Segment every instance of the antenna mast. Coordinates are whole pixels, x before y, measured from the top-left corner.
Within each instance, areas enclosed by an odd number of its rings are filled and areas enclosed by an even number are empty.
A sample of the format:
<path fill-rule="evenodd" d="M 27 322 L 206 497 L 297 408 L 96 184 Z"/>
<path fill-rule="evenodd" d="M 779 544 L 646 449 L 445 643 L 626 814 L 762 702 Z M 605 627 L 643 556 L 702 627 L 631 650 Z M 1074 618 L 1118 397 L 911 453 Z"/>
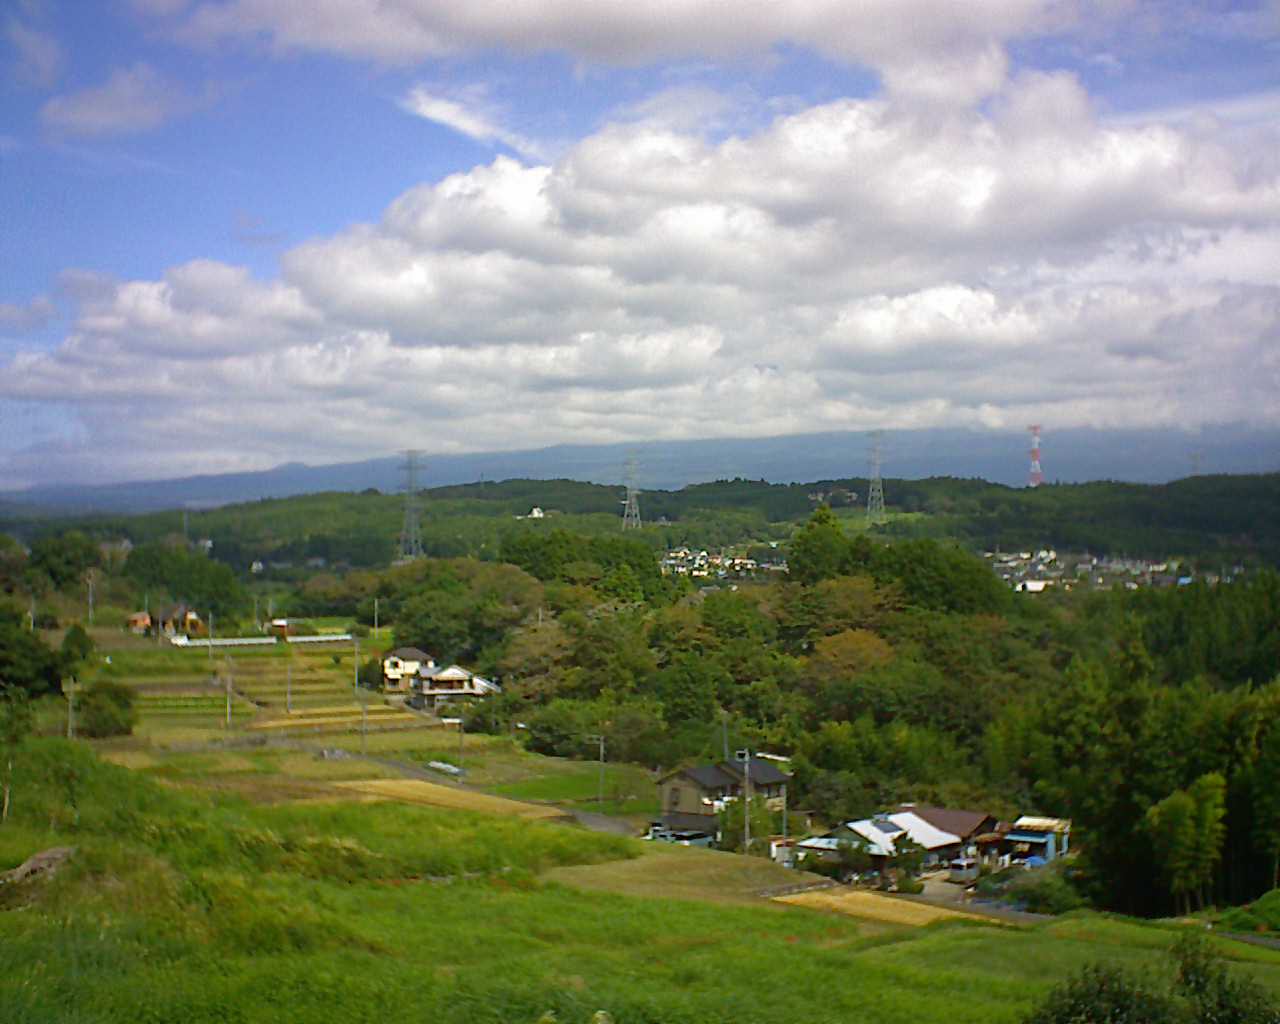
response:
<path fill-rule="evenodd" d="M 1040 463 L 1041 441 L 1040 433 L 1041 429 L 1040 425 L 1031 425 L 1027 428 L 1031 435 L 1030 464 L 1028 483 L 1029 488 L 1035 488 L 1043 484 L 1043 474 Z"/>
<path fill-rule="evenodd" d="M 401 468 L 404 476 L 404 517 L 399 542 L 399 561 L 403 562 L 421 558 L 423 554 L 420 530 L 420 505 L 418 481 L 419 459 L 422 452 L 415 450 L 406 450 Z"/>
<path fill-rule="evenodd" d="M 885 522 L 886 518 L 882 479 L 881 475 L 883 431 L 878 430 L 871 433 L 872 446 L 870 452 L 871 468 L 867 504 L 867 525 L 876 525 Z"/>
<path fill-rule="evenodd" d="M 624 507 L 622 521 L 622 530 L 638 529 L 642 526 L 641 522 L 638 497 L 639 491 L 636 486 L 636 460 L 633 455 L 627 459 L 626 496 L 622 503 Z"/>

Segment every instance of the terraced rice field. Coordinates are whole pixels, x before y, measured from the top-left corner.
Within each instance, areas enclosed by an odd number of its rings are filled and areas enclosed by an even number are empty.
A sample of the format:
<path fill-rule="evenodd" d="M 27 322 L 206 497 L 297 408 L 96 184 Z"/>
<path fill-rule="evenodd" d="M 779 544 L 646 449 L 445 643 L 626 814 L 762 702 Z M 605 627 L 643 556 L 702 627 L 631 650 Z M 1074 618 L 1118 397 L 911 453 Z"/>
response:
<path fill-rule="evenodd" d="M 353 703 L 345 706 L 305 709 L 278 717 L 260 718 L 246 726 L 250 731 L 276 733 L 303 731 L 312 733 L 345 732 L 367 728 L 371 731 L 380 731 L 388 729 L 411 729 L 424 727 L 428 723 L 416 714 L 402 709 L 381 704 L 369 706 L 366 715 Z"/>
<path fill-rule="evenodd" d="M 372 779 L 351 781 L 335 782 L 334 786 L 362 797 L 371 797 L 404 803 L 469 811 L 506 817 L 542 820 L 568 820 L 572 817 L 560 808 L 523 803 L 489 795 L 418 780 Z"/>

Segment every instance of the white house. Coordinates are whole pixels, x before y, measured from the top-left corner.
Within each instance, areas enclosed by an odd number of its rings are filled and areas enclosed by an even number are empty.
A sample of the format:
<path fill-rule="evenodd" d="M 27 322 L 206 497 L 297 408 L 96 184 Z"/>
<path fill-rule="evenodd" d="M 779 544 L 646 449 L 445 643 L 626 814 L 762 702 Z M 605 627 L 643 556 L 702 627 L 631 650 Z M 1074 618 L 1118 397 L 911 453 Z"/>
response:
<path fill-rule="evenodd" d="M 440 669 L 432 665 L 422 667 L 410 683 L 414 706 L 434 707 L 444 701 L 457 698 L 480 697 L 502 692 L 499 685 L 455 664 Z"/>
<path fill-rule="evenodd" d="M 813 837 L 796 844 L 797 851 L 806 851 L 828 857 L 834 856 L 842 841 L 855 842 L 861 839 L 872 858 L 891 860 L 898 855 L 897 843 L 905 836 L 925 850 L 924 864 L 932 864 L 949 859 L 961 851 L 962 841 L 960 837 L 936 827 L 909 810 L 844 823 L 825 836 Z"/>

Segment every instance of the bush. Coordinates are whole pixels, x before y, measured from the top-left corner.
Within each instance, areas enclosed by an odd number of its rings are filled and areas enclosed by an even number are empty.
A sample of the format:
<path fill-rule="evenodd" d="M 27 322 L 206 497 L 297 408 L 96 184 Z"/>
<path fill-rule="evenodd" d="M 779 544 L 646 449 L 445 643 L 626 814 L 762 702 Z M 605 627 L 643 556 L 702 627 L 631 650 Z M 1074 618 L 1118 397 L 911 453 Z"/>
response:
<path fill-rule="evenodd" d="M 1020 905 L 1029 912 L 1053 915 L 1058 915 L 1083 906 L 1086 901 L 1063 876 L 1059 870 L 1049 867 L 1030 871 L 1010 885 L 1006 894 L 1007 899 Z"/>
<path fill-rule="evenodd" d="M 134 707 L 132 691 L 123 685 L 107 681 L 99 681 L 87 689 L 77 700 L 77 729 L 80 734 L 92 738 L 100 738 L 130 734 L 137 720 L 137 713 Z"/>
<path fill-rule="evenodd" d="M 1280 931 L 1280 889 L 1275 889 L 1261 897 L 1253 903 L 1242 907 L 1233 908 L 1222 915 L 1219 923 L 1222 928 L 1234 931 L 1253 932 Z"/>
<path fill-rule="evenodd" d="M 1024 1020 L 1024 1024 L 1089 1024 L 1093 1022 L 1119 1024 L 1273 1024 L 1280 1019 L 1280 1012 L 1261 988 L 1250 979 L 1229 974 L 1204 936 L 1190 932 L 1182 934 L 1169 950 L 1176 967 L 1172 986 L 1158 986 L 1154 981 L 1102 964 L 1088 965 L 1076 976 L 1057 988 Z"/>
<path fill-rule="evenodd" d="M 1087 1024 L 1091 1022 L 1107 1022 L 1111 1024 L 1170 1024 L 1180 1018 L 1171 999 L 1120 969 L 1101 964 L 1086 966 L 1078 975 L 1052 991 L 1043 1004 L 1025 1019 L 1024 1024 Z"/>

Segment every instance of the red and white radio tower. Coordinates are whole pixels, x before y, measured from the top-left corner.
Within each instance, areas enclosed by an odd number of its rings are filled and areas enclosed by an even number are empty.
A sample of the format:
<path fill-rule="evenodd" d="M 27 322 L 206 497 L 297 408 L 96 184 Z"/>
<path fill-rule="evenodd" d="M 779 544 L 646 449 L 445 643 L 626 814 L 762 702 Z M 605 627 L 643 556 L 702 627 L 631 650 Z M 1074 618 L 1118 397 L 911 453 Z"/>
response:
<path fill-rule="evenodd" d="M 1041 444 L 1040 431 L 1040 425 L 1032 425 L 1027 428 L 1031 434 L 1030 463 L 1028 486 L 1034 488 L 1043 483 L 1043 474 L 1040 462 L 1040 448 Z"/>

